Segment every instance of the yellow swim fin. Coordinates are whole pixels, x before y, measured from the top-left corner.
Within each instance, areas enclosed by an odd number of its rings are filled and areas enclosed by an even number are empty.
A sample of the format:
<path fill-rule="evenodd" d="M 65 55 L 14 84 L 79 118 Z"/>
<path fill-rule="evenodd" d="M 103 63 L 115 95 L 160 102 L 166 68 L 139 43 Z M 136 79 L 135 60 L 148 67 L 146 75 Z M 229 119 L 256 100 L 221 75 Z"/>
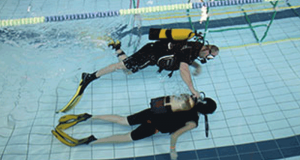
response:
<path fill-rule="evenodd" d="M 53 130 L 51 131 L 54 136 L 60 141 L 64 144 L 69 146 L 72 147 L 76 146 L 77 144 L 73 142 L 67 140 L 55 130 Z"/>
<path fill-rule="evenodd" d="M 85 121 L 93 116 L 87 113 L 83 113 L 85 114 L 73 115 L 67 115 L 63 116 L 59 119 L 59 123 L 56 128 L 59 129 L 66 129 L 71 127 L 75 125 L 80 122 Z"/>
<path fill-rule="evenodd" d="M 66 112 L 70 110 L 76 106 L 82 97 L 83 94 L 85 89 L 88 85 L 91 82 L 96 79 L 98 78 L 96 77 L 95 76 L 96 72 L 92 74 L 84 73 L 82 73 L 82 77 L 78 87 L 75 94 L 67 104 L 68 105 L 66 105 L 60 110 L 55 113 L 63 112 Z"/>
<path fill-rule="evenodd" d="M 77 124 L 79 122 L 75 121 L 72 121 L 74 122 L 66 123 L 62 123 L 58 124 L 56 128 L 59 129 L 66 129 L 71 127 Z"/>
<path fill-rule="evenodd" d="M 65 123 L 70 122 L 76 120 L 77 120 L 77 119 L 79 115 L 71 114 L 67 115 L 62 116 L 59 120 L 59 123 Z"/>
<path fill-rule="evenodd" d="M 76 106 L 76 105 L 80 100 L 82 96 L 83 95 L 79 95 L 81 89 L 81 85 L 80 86 L 79 84 L 79 86 L 75 94 L 67 104 L 68 105 L 66 105 L 60 110 L 55 113 L 64 112 L 66 112 L 70 110 Z M 81 79 L 80 84 L 83 82 L 82 81 Z"/>
<path fill-rule="evenodd" d="M 59 135 L 65 139 L 66 139 L 71 142 L 77 144 L 79 143 L 79 140 L 72 137 L 67 134 L 61 130 L 56 128 L 55 130 Z"/>
<path fill-rule="evenodd" d="M 83 144 L 88 144 L 93 141 L 97 140 L 92 134 L 91 136 L 81 139 L 79 139 L 79 140 L 72 137 L 67 134 L 61 130 L 57 129 L 51 131 L 54 136 L 60 141 L 66 145 L 70 146 L 71 147 L 72 147 Z"/>
<path fill-rule="evenodd" d="M 111 47 L 116 50 L 120 49 L 121 45 L 121 42 L 119 40 L 113 41 L 115 40 L 111 40 L 108 44 L 108 47 Z"/>

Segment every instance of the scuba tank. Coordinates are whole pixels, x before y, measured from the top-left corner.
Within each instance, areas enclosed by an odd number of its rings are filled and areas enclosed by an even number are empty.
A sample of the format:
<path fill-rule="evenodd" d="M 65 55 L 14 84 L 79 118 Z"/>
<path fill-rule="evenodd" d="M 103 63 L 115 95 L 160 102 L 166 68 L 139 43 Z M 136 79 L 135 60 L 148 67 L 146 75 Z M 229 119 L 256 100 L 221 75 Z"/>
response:
<path fill-rule="evenodd" d="M 164 29 L 150 28 L 149 33 L 149 40 L 160 40 L 177 41 L 185 41 L 190 39 L 198 35 L 191 30 L 189 29 Z"/>

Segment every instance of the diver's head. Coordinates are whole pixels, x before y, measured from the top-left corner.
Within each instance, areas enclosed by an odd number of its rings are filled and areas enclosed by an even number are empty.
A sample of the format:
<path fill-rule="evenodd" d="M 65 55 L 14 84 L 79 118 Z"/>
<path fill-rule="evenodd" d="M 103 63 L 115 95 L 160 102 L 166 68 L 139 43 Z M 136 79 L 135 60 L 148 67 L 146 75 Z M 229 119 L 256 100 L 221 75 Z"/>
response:
<path fill-rule="evenodd" d="M 219 53 L 219 48 L 217 46 L 213 45 L 206 45 L 200 50 L 199 55 L 199 56 L 201 63 L 206 63 L 207 60 L 211 60 L 215 58 Z"/>
<path fill-rule="evenodd" d="M 216 110 L 217 106 L 216 102 L 212 99 L 207 97 L 202 100 L 201 101 L 194 99 L 195 103 L 195 104 L 194 108 L 200 113 L 205 115 L 207 114 L 211 114 Z"/>
<path fill-rule="evenodd" d="M 196 111 L 204 115 L 205 121 L 205 134 L 207 138 L 209 133 L 209 132 L 208 115 L 206 114 L 211 114 L 216 110 L 217 106 L 216 102 L 212 99 L 207 97 L 202 100 L 194 99 L 195 103 L 195 106 L 192 108 L 197 110 Z"/>

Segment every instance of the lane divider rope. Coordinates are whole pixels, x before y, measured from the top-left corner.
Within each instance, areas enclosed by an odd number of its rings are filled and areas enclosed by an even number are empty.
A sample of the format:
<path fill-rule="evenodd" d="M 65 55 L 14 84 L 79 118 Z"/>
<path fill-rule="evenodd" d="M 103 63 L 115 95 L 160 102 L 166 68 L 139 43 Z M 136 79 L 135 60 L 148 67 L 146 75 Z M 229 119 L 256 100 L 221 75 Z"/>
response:
<path fill-rule="evenodd" d="M 41 17 L 25 18 L 18 19 L 0 20 L 0 27 L 18 26 L 21 25 L 34 24 L 50 22 L 57 22 L 64 21 L 77 20 L 97 18 L 101 18 L 117 16 L 148 13 L 159 12 L 178 10 L 196 9 L 201 8 L 204 6 L 209 7 L 216 7 L 227 6 L 247 4 L 264 2 L 267 0 L 226 0 L 224 1 L 214 1 L 208 2 L 190 3 L 178 4 L 159 6 L 148 7 L 138 8 L 126 9 L 122 9 L 118 11 L 109 11 L 89 13 L 71 14 L 65 15 L 45 16 Z"/>

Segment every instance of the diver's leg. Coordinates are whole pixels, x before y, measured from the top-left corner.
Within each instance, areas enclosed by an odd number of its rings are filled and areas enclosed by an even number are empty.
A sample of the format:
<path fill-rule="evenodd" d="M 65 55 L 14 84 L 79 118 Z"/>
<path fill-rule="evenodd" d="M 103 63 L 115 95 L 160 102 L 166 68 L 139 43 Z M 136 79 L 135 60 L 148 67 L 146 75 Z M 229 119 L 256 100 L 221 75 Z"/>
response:
<path fill-rule="evenodd" d="M 116 49 L 115 55 L 116 55 L 119 61 L 119 62 L 123 62 L 124 64 L 123 60 L 127 58 L 128 58 L 128 57 L 124 51 L 123 50 L 119 48 L 120 49 Z M 128 75 L 133 73 L 130 71 L 130 70 L 125 67 L 125 69 L 123 69 L 123 72 Z"/>
<path fill-rule="evenodd" d="M 122 62 L 115 63 L 108 66 L 97 71 L 95 75 L 97 78 L 98 78 L 104 75 L 115 71 L 121 69 L 126 69 L 126 68 L 123 62 L 121 61 Z"/>
<path fill-rule="evenodd" d="M 121 49 L 117 49 L 119 50 L 116 50 L 115 54 L 118 58 L 119 62 L 120 62 L 127 58 L 128 57 L 125 52 Z"/>
<path fill-rule="evenodd" d="M 97 139 L 97 140 L 90 143 L 88 144 L 92 145 L 97 144 L 112 143 L 120 143 L 129 142 L 133 141 L 131 137 L 131 132 L 128 132 L 130 133 L 115 135 L 104 138 Z"/>
<path fill-rule="evenodd" d="M 128 57 L 125 52 L 121 49 L 121 43 L 118 39 L 117 41 L 112 41 L 107 45 L 116 51 L 115 54 L 117 57 L 119 61 L 119 62 L 123 62 L 124 64 L 123 59 L 124 61 L 127 57 L 128 59 Z M 124 68 L 122 68 L 124 73 L 128 75 L 132 74 L 132 71 L 126 67 Z"/>
<path fill-rule="evenodd" d="M 93 115 L 92 118 L 94 120 L 103 120 L 111 122 L 116 123 L 123 125 L 130 126 L 138 124 L 143 124 L 141 123 L 147 122 L 147 121 L 151 115 L 151 111 L 150 109 L 146 109 L 132 115 L 127 116 L 127 117 L 116 115 Z"/>
<path fill-rule="evenodd" d="M 99 120 L 103 120 L 111 122 L 116 123 L 123 125 L 129 126 L 129 124 L 127 118 L 128 117 L 124 117 L 117 115 L 94 115 L 96 116 L 92 116 L 93 121 L 94 120 L 99 119 Z"/>
<path fill-rule="evenodd" d="M 111 41 L 108 45 L 109 47 L 113 47 L 111 48 L 116 50 L 115 55 L 118 57 L 119 61 L 123 61 L 124 59 L 128 57 L 125 52 L 121 49 L 120 50 L 121 44 L 122 43 L 118 40 L 116 41 Z"/>
<path fill-rule="evenodd" d="M 157 133 L 159 131 L 150 123 L 143 123 L 137 128 L 131 132 L 124 134 L 115 135 L 104 138 L 97 139 L 97 140 L 90 143 L 91 145 L 95 144 L 112 143 L 117 143 L 130 142 L 146 138 L 147 137 L 151 136 Z"/>
<path fill-rule="evenodd" d="M 126 69 L 126 68 L 123 62 L 117 62 L 119 63 L 115 63 L 110 65 L 95 72 L 91 74 L 87 73 L 82 73 L 82 82 L 79 84 L 83 87 L 82 88 L 80 91 L 80 96 L 84 91 L 84 90 L 89 84 L 90 83 L 96 79 L 100 78 L 101 76 L 115 71 L 119 69 Z"/>

